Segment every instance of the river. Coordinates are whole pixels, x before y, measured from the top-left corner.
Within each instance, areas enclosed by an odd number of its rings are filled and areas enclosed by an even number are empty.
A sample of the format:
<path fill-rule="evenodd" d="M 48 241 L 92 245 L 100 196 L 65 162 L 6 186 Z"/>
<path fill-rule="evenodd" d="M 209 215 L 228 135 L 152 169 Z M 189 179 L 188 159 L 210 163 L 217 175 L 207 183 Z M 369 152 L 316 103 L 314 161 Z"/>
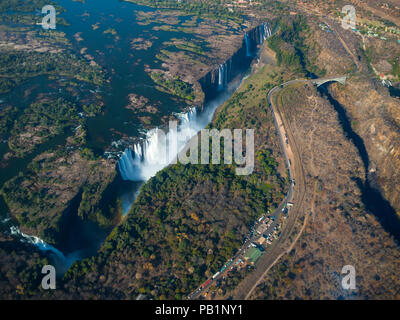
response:
<path fill-rule="evenodd" d="M 68 26 L 57 26 L 57 30 L 65 33 L 76 52 L 85 51 L 106 71 L 110 78 L 107 85 L 100 87 L 84 84 L 80 90 L 97 90 L 101 95 L 106 107 L 103 115 L 88 119 L 88 144 L 98 155 L 102 155 L 105 150 L 116 138 L 115 131 L 130 137 L 139 137 L 144 128 L 138 119 L 132 116 L 132 112 L 126 108 L 128 95 L 132 93 L 144 96 L 158 108 L 155 121 L 165 115 L 179 114 L 183 117 L 187 116 L 180 102 L 169 95 L 156 89 L 154 83 L 145 71 L 146 67 L 161 68 L 161 62 L 155 58 L 165 42 L 180 36 L 177 32 L 154 30 L 155 23 L 145 24 L 138 23 L 136 18 L 137 12 L 151 12 L 155 9 L 126 2 L 107 0 L 87 0 L 83 3 L 70 0 L 56 0 L 67 11 L 61 14 L 68 22 Z M 249 71 L 250 64 L 257 55 L 257 45 L 262 43 L 271 32 L 265 24 L 244 37 L 243 46 L 230 59 L 211 72 L 201 83 L 206 95 L 206 104 L 201 108 L 195 109 L 196 117 L 192 118 L 190 135 L 193 135 L 210 122 L 216 109 L 233 94 Z M 52 251 L 59 258 L 59 250 L 64 256 L 64 261 L 58 260 L 58 264 L 63 264 L 63 272 L 73 261 L 91 256 L 96 253 L 111 230 L 104 230 L 89 222 L 80 220 L 76 214 L 80 199 L 78 194 L 70 207 L 61 242 L 55 248 L 47 246 L 38 239 L 18 232 L 13 232 L 23 240 L 33 243 L 43 249 Z M 18 106 L 22 110 L 35 100 L 40 93 L 62 95 L 68 99 L 68 93 L 56 88 L 53 81 L 43 75 L 26 81 L 9 93 L 0 96 L 1 101 Z M 163 167 L 158 167 L 140 179 L 131 179 L 123 174 L 117 176 L 106 196 L 105 207 L 119 197 L 123 212 L 127 213 L 135 199 L 143 182 Z M 42 152 L 55 147 L 64 145 L 69 132 L 64 132 L 38 147 L 34 152 L 24 157 L 10 160 L 5 168 L 1 168 L 0 185 L 20 172 L 24 172 L 33 158 Z M 16 223 L 8 219 L 8 210 L 4 200 L 0 197 L 1 226 L 2 230 L 8 229 Z M 131 50 L 131 40 L 140 38 L 151 41 L 152 45 L 146 50 Z M 0 157 L 9 151 L 6 143 L 1 143 L 0 148 Z M 185 39 L 190 39 L 193 35 L 185 34 Z M 217 78 L 212 77 L 212 72 L 218 74 Z M 178 17 L 184 21 L 188 17 Z"/>

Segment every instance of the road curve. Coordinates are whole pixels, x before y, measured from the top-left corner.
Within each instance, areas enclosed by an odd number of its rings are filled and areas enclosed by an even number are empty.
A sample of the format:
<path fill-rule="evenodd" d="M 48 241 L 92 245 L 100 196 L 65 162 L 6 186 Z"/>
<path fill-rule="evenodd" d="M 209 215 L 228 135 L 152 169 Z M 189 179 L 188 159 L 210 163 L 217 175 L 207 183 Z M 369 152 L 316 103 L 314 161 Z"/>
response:
<path fill-rule="evenodd" d="M 271 232 L 279 220 L 279 216 L 283 208 L 286 207 L 288 202 L 294 202 L 294 205 L 290 212 L 288 221 L 278 240 L 272 243 L 268 250 L 260 259 L 256 265 L 255 269 L 244 279 L 240 283 L 234 292 L 233 298 L 239 300 L 247 299 L 269 270 L 287 251 L 289 246 L 283 245 L 291 234 L 297 220 L 303 199 L 305 194 L 304 171 L 301 162 L 301 158 L 292 134 L 290 128 L 285 128 L 284 122 L 279 114 L 279 110 L 275 110 L 271 98 L 274 93 L 290 85 L 298 83 L 311 83 L 318 79 L 308 80 L 304 80 L 295 79 L 284 83 L 271 89 L 267 96 L 268 104 L 272 114 L 284 157 L 285 163 L 289 173 L 290 184 L 288 192 L 285 198 L 278 207 L 272 214 L 275 218 L 274 222 L 267 232 Z M 206 292 L 215 282 L 223 277 L 227 273 L 229 264 L 234 264 L 254 240 L 257 237 L 253 236 L 245 242 L 235 255 L 228 261 L 221 270 L 186 297 L 190 300 L 200 298 L 202 293 Z M 335 81 L 336 77 L 319 78 L 320 81 Z M 255 223 L 254 230 L 258 225 L 263 222 L 264 219 Z M 288 137 L 290 144 L 285 144 L 285 140 L 284 136 Z M 297 184 L 296 193 L 294 191 L 294 180 Z M 290 151 L 291 155 L 288 155 L 287 149 Z"/>
<path fill-rule="evenodd" d="M 286 151 L 286 147 L 283 141 L 283 134 L 287 134 L 293 153 L 293 163 L 289 168 L 289 174 L 292 182 L 296 178 L 296 192 L 295 194 L 292 183 L 287 197 L 293 201 L 294 205 L 290 213 L 287 224 L 278 240 L 276 242 L 274 246 L 271 246 L 270 251 L 262 256 L 256 266 L 256 269 L 239 284 L 235 291 L 233 298 L 239 300 L 244 299 L 248 299 L 253 291 L 262 280 L 273 265 L 284 255 L 290 252 L 292 247 L 299 237 L 304 229 L 309 216 L 305 214 L 305 219 L 300 231 L 290 245 L 285 243 L 292 232 L 298 217 L 301 215 L 302 203 L 305 197 L 306 191 L 304 168 L 303 168 L 300 154 L 298 150 L 296 142 L 291 132 L 290 123 L 286 122 L 280 113 L 277 105 L 275 109 L 271 99 L 273 94 L 283 88 L 296 83 L 313 83 L 317 80 L 325 82 L 335 81 L 346 76 L 340 76 L 336 77 L 321 78 L 310 80 L 292 80 L 275 87 L 268 92 L 267 100 L 273 116 L 275 125 L 279 136 L 282 150 L 285 158 L 286 164 L 288 166 L 289 157 Z"/>
<path fill-rule="evenodd" d="M 297 147 L 290 131 L 285 127 L 284 122 L 280 115 L 279 110 L 275 109 L 271 99 L 272 95 L 282 89 L 290 85 L 298 83 L 306 83 L 310 80 L 300 80 L 296 79 L 284 83 L 271 89 L 268 94 L 267 99 L 269 107 L 273 116 L 274 122 L 280 142 L 286 165 L 289 172 L 290 181 L 296 181 L 296 193 L 292 182 L 285 201 L 292 201 L 294 205 L 290 212 L 286 225 L 277 241 L 272 244 L 269 249 L 259 260 L 255 268 L 238 286 L 235 290 L 233 296 L 234 300 L 242 300 L 247 299 L 262 280 L 273 265 L 287 252 L 287 248 L 284 244 L 291 234 L 300 213 L 301 204 L 305 194 L 304 173 Z M 288 136 L 290 149 L 284 142 L 284 135 Z M 292 153 L 290 157 L 288 151 Z"/>

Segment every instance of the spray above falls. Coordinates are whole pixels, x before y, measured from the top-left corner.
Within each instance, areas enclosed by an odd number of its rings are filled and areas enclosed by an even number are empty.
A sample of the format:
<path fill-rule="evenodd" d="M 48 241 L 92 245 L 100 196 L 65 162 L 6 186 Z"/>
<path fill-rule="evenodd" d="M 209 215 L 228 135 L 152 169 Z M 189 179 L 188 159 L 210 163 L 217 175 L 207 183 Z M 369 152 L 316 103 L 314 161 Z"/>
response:
<path fill-rule="evenodd" d="M 167 133 L 158 128 L 152 129 L 146 133 L 145 139 L 127 148 L 119 159 L 118 166 L 121 176 L 123 180 L 138 181 L 145 181 L 151 178 L 159 171 L 175 160 L 179 152 L 183 150 L 187 142 L 210 122 L 217 107 L 230 97 L 239 84 L 239 82 L 230 88 L 229 84 L 243 69 L 243 67 L 248 67 L 256 51 L 257 46 L 262 44 L 271 34 L 271 30 L 268 23 L 264 23 L 244 34 L 243 46 L 229 59 L 224 63 L 220 64 L 218 68 L 208 73 L 206 76 L 199 80 L 205 93 L 206 97 L 212 92 L 218 93 L 209 104 L 205 107 L 203 112 L 199 113 L 195 107 L 191 108 L 187 113 L 177 114 L 179 120 L 179 124 L 175 126 L 170 126 Z"/>
<path fill-rule="evenodd" d="M 147 132 L 145 139 L 141 142 L 135 144 L 131 147 L 126 148 L 118 163 L 118 167 L 122 177 L 124 180 L 139 181 L 145 181 L 152 177 L 159 171 L 172 162 L 190 139 L 208 123 L 204 117 L 198 117 L 197 108 L 192 108 L 186 113 L 176 115 L 180 119 L 179 125 L 171 126 L 175 122 L 170 122 L 170 127 L 167 133 L 158 128 L 153 129 Z"/>

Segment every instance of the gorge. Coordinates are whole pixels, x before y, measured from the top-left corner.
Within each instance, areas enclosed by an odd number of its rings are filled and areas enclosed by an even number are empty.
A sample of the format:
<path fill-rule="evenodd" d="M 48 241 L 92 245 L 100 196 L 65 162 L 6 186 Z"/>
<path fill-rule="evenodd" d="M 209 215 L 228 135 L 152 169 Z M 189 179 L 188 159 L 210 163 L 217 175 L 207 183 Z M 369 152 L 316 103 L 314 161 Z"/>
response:
<path fill-rule="evenodd" d="M 192 107 L 188 112 L 176 115 L 180 122 L 178 126 L 169 130 L 166 135 L 166 139 L 159 139 L 158 133 L 160 129 L 156 128 L 147 132 L 144 141 L 136 144 L 132 147 L 126 148 L 118 163 L 118 168 L 124 180 L 139 181 L 145 181 L 153 176 L 166 165 L 170 163 L 183 148 L 187 142 L 210 122 L 217 107 L 229 98 L 239 85 L 241 80 L 232 81 L 240 75 L 243 76 L 257 54 L 257 47 L 263 44 L 266 39 L 272 34 L 269 23 L 264 23 L 245 33 L 242 45 L 232 57 L 207 74 L 199 80 L 205 95 L 205 106 L 199 110 L 200 108 Z M 165 150 L 167 145 L 167 157 L 160 155 L 160 150 Z"/>
<path fill-rule="evenodd" d="M 123 180 L 140 182 L 128 191 L 129 195 L 122 196 L 122 202 L 129 201 L 122 204 L 124 216 L 128 213 L 130 208 L 138 193 L 142 183 L 150 178 L 167 165 L 182 149 L 189 140 L 210 122 L 216 109 L 233 94 L 248 71 L 251 64 L 258 54 L 258 48 L 271 34 L 269 23 L 264 23 L 246 32 L 241 46 L 232 57 L 208 73 L 199 81 L 205 95 L 204 107 L 195 106 L 190 108 L 187 112 L 174 114 L 179 121 L 177 128 L 169 130 L 166 136 L 166 141 L 158 138 L 159 127 L 149 130 L 141 141 L 126 149 L 118 161 L 117 168 Z M 65 272 L 74 261 L 86 258 L 95 254 L 108 234 L 95 237 L 96 245 L 87 244 L 90 248 L 83 247 L 80 242 L 75 249 L 69 245 L 68 252 L 61 252 L 58 245 L 52 247 L 40 238 L 27 235 L 14 226 L 13 234 L 20 237 L 21 241 L 31 243 L 41 250 L 51 252 L 57 266 L 61 266 L 57 269 Z M 77 229 L 72 226 L 68 226 L 64 241 L 71 243 L 76 236 L 75 232 L 84 230 L 83 226 Z M 159 150 L 163 149 L 166 145 L 171 146 L 166 161 L 160 161 L 160 155 Z M 176 139 L 177 145 L 172 144 Z"/>

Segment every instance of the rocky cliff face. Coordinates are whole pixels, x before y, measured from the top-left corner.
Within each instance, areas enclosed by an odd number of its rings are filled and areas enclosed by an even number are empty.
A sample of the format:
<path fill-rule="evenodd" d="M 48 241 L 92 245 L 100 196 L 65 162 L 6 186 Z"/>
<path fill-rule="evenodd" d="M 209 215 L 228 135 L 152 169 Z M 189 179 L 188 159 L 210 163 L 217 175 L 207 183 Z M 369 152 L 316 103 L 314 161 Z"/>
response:
<path fill-rule="evenodd" d="M 378 189 L 400 215 L 400 190 L 398 186 L 400 178 L 400 100 L 390 96 L 389 92 L 381 83 L 377 74 L 383 73 L 389 80 L 394 81 L 392 63 L 399 54 L 398 48 L 395 44 L 374 38 L 362 37 L 357 33 L 345 31 L 338 23 L 329 23 L 329 29 L 321 30 L 319 23 L 323 24 L 325 21 L 309 22 L 312 29 L 312 36 L 306 40 L 310 47 L 309 58 L 320 69 L 326 69 L 326 77 L 346 74 L 349 76 L 345 86 L 338 84 L 330 84 L 329 89 L 333 97 L 346 109 L 347 115 L 350 119 L 352 128 L 364 142 L 369 160 L 368 177 L 373 188 Z"/>
<path fill-rule="evenodd" d="M 372 183 L 381 190 L 384 196 L 391 204 L 400 216 L 400 189 L 398 186 L 400 179 L 400 100 L 395 98 L 391 97 L 386 89 L 368 78 L 359 76 L 349 79 L 346 86 L 334 85 L 331 86 L 331 92 L 333 97 L 346 108 L 348 115 L 352 120 L 352 127 L 356 132 L 364 141 L 370 160 L 370 164 L 368 170 L 369 177 Z"/>
<path fill-rule="evenodd" d="M 364 179 L 363 162 L 357 149 L 345 135 L 333 106 L 325 99 L 320 97 L 314 87 L 300 86 L 282 92 L 278 100 L 283 101 L 279 108 L 287 118 L 301 156 L 301 162 L 304 169 L 306 190 L 303 211 L 306 216 L 297 229 L 301 235 L 296 242 L 288 242 L 286 247 L 290 249 L 290 253 L 279 260 L 271 269 L 250 298 L 261 299 L 398 299 L 400 285 L 397 275 L 399 264 L 399 248 L 373 215 L 366 210 L 362 200 L 362 191 L 356 181 Z M 357 278 L 356 290 L 351 291 L 341 288 L 341 270 L 344 265 L 351 265 L 355 267 Z"/>
<path fill-rule="evenodd" d="M 256 128 L 254 140 L 256 154 L 260 151 L 267 150 L 276 161 L 275 169 L 267 172 L 260 157 L 256 156 L 254 173 L 243 178 L 230 172 L 232 166 L 218 165 L 172 165 L 162 170 L 145 184 L 126 219 L 112 232 L 96 256 L 83 260 L 71 267 L 57 290 L 51 292 L 53 298 L 82 298 L 135 299 L 140 293 L 145 294 L 146 298 L 159 298 L 182 299 L 213 274 L 227 261 L 240 246 L 256 218 L 273 210 L 282 200 L 288 188 L 285 182 L 286 172 L 272 116 L 267 106 L 265 86 L 270 78 L 268 68 L 260 68 L 263 72 L 243 83 L 234 96 L 219 108 L 211 125 L 215 128 Z"/>
<path fill-rule="evenodd" d="M 244 71 L 248 68 L 255 57 L 257 52 L 258 46 L 264 43 L 264 42 L 272 33 L 269 23 L 263 23 L 245 33 L 241 45 L 233 55 L 223 63 L 210 71 L 204 76 L 198 80 L 204 93 L 206 101 L 215 96 L 218 92 L 223 90 L 232 79 L 236 77 L 239 73 Z"/>
<path fill-rule="evenodd" d="M 71 224 L 71 220 L 78 213 L 79 217 L 85 220 L 90 220 L 104 227 L 112 225 L 111 219 L 116 219 L 116 216 L 104 216 L 100 207 L 100 203 L 107 187 L 116 176 L 115 163 L 111 161 L 102 160 L 87 160 L 78 151 L 67 155 L 58 155 L 54 153 L 43 153 L 32 161 L 32 168 L 23 175 L 14 178 L 5 183 L 1 191 L 9 209 L 11 216 L 19 222 L 22 232 L 32 235 L 37 235 L 48 243 L 59 245 L 62 241 L 64 230 Z M 46 196 L 40 196 L 46 191 Z"/>

